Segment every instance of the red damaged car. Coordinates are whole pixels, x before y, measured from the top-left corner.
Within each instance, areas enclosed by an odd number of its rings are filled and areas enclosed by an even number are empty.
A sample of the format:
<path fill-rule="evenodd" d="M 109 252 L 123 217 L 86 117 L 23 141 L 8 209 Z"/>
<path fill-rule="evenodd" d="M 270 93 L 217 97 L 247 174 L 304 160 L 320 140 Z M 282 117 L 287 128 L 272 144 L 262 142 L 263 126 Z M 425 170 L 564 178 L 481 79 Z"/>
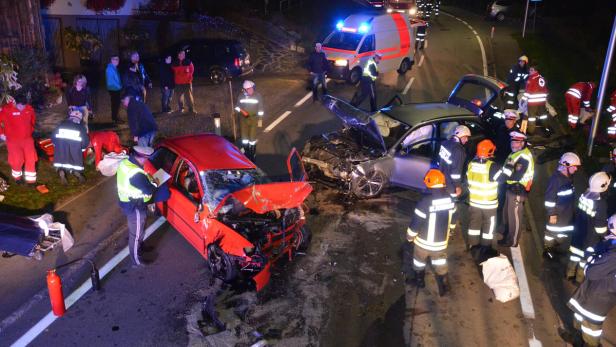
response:
<path fill-rule="evenodd" d="M 291 258 L 295 251 L 307 248 L 311 236 L 305 224 L 304 201 L 313 189 L 307 181 L 301 159 L 294 148 L 287 159 L 290 177 L 289 182 L 273 182 L 232 144 L 222 137 L 211 134 L 203 134 L 172 138 L 162 141 L 144 167 L 151 175 L 161 169 L 170 175 L 167 183 L 171 193 L 169 201 L 157 203 L 157 208 L 168 221 L 206 260 L 213 275 L 227 282 L 243 281 L 257 290 L 262 289 L 269 281 L 271 264 L 283 256 Z"/>

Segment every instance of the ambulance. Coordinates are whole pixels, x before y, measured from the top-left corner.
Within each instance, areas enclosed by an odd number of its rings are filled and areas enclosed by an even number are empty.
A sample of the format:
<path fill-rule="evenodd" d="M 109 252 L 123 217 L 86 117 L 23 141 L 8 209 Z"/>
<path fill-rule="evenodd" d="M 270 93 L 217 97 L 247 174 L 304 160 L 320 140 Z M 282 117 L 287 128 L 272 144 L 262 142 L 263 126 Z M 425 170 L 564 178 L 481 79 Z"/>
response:
<path fill-rule="evenodd" d="M 408 16 L 393 12 L 395 13 L 354 14 L 336 24 L 336 29 L 323 41 L 323 49 L 329 62 L 328 78 L 347 81 L 353 84 L 358 82 L 362 74 L 362 70 L 368 60 L 377 52 L 382 53 L 382 59 L 379 65 L 379 73 L 395 70 L 402 74 L 411 69 L 414 62 L 415 35 L 416 27 Z"/>

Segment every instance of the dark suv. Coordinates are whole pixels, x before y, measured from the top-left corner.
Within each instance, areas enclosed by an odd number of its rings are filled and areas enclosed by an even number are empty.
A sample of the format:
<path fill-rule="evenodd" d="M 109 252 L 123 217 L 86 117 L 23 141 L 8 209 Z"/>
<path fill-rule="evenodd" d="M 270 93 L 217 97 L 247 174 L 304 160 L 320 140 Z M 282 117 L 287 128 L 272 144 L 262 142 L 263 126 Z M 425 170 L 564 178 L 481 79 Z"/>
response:
<path fill-rule="evenodd" d="M 185 50 L 188 58 L 192 61 L 195 67 L 195 78 L 205 77 L 213 83 L 218 84 L 223 82 L 228 78 L 242 76 L 252 73 L 253 69 L 251 63 L 249 54 L 240 42 L 236 40 L 214 39 L 191 39 L 181 41 L 164 50 L 165 54 L 169 54 L 175 59 L 180 48 Z"/>

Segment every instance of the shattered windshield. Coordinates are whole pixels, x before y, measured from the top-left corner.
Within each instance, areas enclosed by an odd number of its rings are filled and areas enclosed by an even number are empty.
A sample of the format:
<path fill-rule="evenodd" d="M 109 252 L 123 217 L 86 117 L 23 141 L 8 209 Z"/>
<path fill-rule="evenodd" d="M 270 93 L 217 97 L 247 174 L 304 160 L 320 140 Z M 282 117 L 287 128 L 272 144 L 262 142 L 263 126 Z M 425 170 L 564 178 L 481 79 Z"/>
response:
<path fill-rule="evenodd" d="M 230 170 L 212 170 L 201 173 L 204 189 L 204 201 L 207 205 L 210 211 L 213 211 L 218 205 L 227 195 L 253 185 L 260 184 L 269 183 L 270 181 L 260 169 L 232 169 Z"/>
<path fill-rule="evenodd" d="M 371 116 L 377 126 L 382 137 L 386 147 L 390 148 L 406 133 L 409 128 L 409 126 L 394 119 L 384 113 L 380 112 Z"/>

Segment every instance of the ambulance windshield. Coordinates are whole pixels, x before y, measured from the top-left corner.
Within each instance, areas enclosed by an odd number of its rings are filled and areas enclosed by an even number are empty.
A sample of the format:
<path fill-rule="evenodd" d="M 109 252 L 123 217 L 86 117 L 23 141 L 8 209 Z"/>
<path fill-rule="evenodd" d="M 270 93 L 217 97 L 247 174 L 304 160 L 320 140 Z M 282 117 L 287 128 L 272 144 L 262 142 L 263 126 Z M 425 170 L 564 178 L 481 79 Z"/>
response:
<path fill-rule="evenodd" d="M 323 45 L 326 47 L 345 50 L 349 50 L 353 51 L 357 50 L 359 44 L 364 35 L 360 34 L 339 31 L 335 32 L 326 39 Z"/>

